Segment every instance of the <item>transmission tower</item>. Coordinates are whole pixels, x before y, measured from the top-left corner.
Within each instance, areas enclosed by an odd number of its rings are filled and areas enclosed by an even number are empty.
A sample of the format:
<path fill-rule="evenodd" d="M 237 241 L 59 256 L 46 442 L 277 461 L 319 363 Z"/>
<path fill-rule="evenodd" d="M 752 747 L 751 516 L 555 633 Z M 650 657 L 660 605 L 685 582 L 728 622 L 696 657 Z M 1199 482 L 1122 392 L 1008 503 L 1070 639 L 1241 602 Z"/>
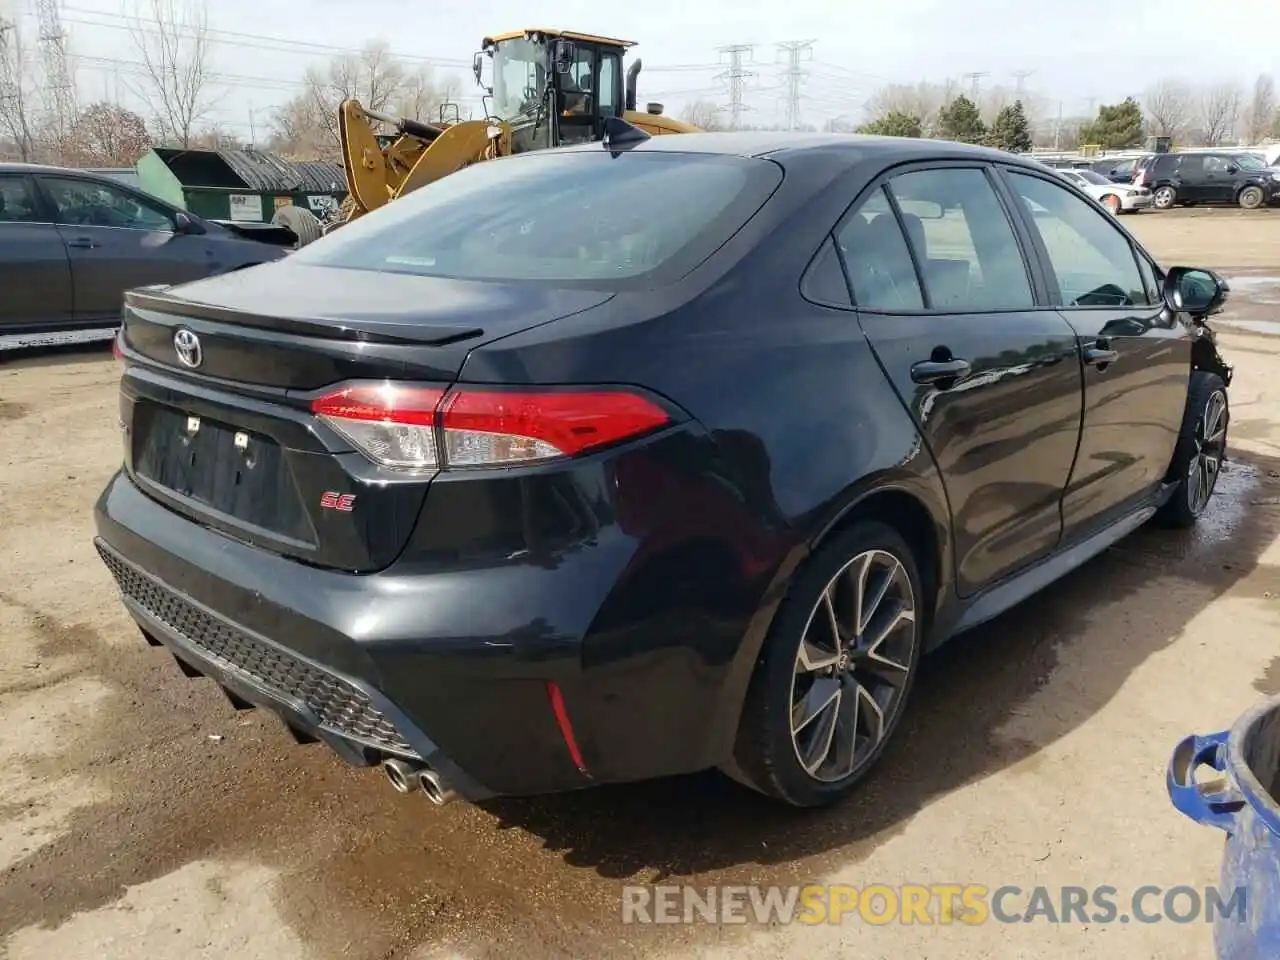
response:
<path fill-rule="evenodd" d="M 1016 99 L 1022 99 L 1025 92 L 1025 80 L 1035 72 L 1033 71 L 1024 69 L 1015 71 L 1011 75 L 1015 81 Z"/>
<path fill-rule="evenodd" d="M 743 66 L 744 55 L 750 58 L 754 45 L 750 44 L 735 44 L 718 48 L 719 52 L 728 56 L 729 60 L 728 69 L 717 75 L 717 79 L 727 79 L 729 86 L 730 129 L 740 129 L 743 111 L 750 109 L 743 101 L 745 80 L 754 74 Z"/>
<path fill-rule="evenodd" d="M 39 32 L 39 42 L 44 75 L 43 81 L 47 107 L 54 122 L 59 144 L 63 143 L 77 112 L 75 90 L 68 61 L 66 36 L 61 19 L 61 0 L 35 0 Z"/>
<path fill-rule="evenodd" d="M 816 40 L 780 42 L 776 45 L 779 51 L 786 54 L 787 67 L 784 72 L 786 83 L 786 105 L 785 110 L 786 126 L 789 131 L 794 131 L 799 124 L 801 91 L 801 85 L 808 73 L 800 68 L 800 64 L 808 53 L 808 59 L 812 59 L 812 48 Z"/>
<path fill-rule="evenodd" d="M 972 72 L 964 74 L 964 77 L 970 81 L 971 100 L 976 104 L 979 98 L 980 92 L 980 83 L 983 78 L 989 76 L 989 72 Z"/>

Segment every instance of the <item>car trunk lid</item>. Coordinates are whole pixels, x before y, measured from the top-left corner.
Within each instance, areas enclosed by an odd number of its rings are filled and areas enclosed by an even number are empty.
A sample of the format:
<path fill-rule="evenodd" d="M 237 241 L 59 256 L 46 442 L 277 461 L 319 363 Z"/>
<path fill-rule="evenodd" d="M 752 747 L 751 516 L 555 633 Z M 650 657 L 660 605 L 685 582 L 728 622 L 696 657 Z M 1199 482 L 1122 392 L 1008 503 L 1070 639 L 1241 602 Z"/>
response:
<path fill-rule="evenodd" d="M 125 436 L 125 468 L 141 489 L 170 508 L 236 539 L 320 566 L 359 571 L 379 570 L 394 560 L 411 534 L 433 475 L 388 475 L 311 413 L 311 402 L 335 384 L 357 380 L 394 380 L 446 387 L 455 381 L 468 352 L 478 345 L 596 306 L 612 296 L 601 291 L 474 282 L 291 265 L 281 261 L 173 288 L 148 288 L 127 294 L 122 337 L 126 366 L 121 387 L 121 421 Z"/>

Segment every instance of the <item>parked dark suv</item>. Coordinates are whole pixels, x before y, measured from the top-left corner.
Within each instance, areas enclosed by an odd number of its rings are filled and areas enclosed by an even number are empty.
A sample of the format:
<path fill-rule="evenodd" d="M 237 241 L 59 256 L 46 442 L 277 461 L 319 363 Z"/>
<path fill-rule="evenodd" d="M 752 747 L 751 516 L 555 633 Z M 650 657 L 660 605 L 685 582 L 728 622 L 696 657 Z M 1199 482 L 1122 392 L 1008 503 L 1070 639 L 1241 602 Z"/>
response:
<path fill-rule="evenodd" d="M 1223 152 L 1186 152 L 1155 154 L 1140 163 L 1132 183 L 1152 190 L 1156 208 L 1166 209 L 1178 204 L 1235 203 L 1248 210 L 1265 206 L 1280 199 L 1280 173 L 1265 164 L 1263 158 L 1254 154 Z"/>
<path fill-rule="evenodd" d="M 847 794 L 895 733 L 924 652 L 1018 603 L 1152 519 L 1189 527 L 1208 505 L 1226 450 L 1229 375 L 1203 319 L 1221 307 L 1227 286 L 1210 272 L 1158 264 L 1098 203 L 1037 162 L 999 151 L 937 141 L 828 135 L 703 133 L 651 138 L 618 120 L 603 143 L 478 163 L 399 199 L 272 264 L 168 289 L 130 293 L 120 343 L 123 465 L 96 503 L 97 547 L 146 639 L 174 652 L 186 672 L 214 678 L 237 707 L 268 706 L 303 740 L 323 740 L 354 764 L 381 764 L 393 786 L 441 800 L 560 791 L 717 767 L 787 804 L 818 805 Z M 965 718 L 947 717 L 959 744 Z"/>

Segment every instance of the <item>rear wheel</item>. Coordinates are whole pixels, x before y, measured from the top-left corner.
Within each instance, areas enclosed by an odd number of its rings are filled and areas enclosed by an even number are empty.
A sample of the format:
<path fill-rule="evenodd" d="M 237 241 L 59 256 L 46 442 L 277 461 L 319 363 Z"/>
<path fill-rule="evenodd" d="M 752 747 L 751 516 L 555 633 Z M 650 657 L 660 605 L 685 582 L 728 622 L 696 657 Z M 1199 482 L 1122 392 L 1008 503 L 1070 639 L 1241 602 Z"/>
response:
<path fill-rule="evenodd" d="M 279 208 L 275 213 L 272 219 L 274 225 L 283 226 L 293 232 L 297 238 L 296 246 L 300 248 L 320 238 L 323 233 L 318 218 L 308 210 L 292 205 L 287 205 Z"/>
<path fill-rule="evenodd" d="M 1177 484 L 1172 496 L 1159 510 L 1156 518 L 1166 525 L 1183 528 L 1193 526 L 1206 508 L 1212 496 L 1226 456 L 1226 445 L 1230 414 L 1225 384 L 1218 375 L 1205 371 L 1197 371 L 1192 374 L 1183 421 L 1168 478 Z"/>
<path fill-rule="evenodd" d="M 781 605 L 753 677 L 740 722 L 733 775 L 757 790 L 796 807 L 812 807 L 832 802 L 849 794 L 883 751 L 899 721 L 916 674 L 924 616 L 921 584 L 912 550 L 895 530 L 879 522 L 861 521 L 835 537 L 812 558 Z"/>
<path fill-rule="evenodd" d="M 1169 186 L 1162 186 L 1154 191 L 1153 196 L 1153 205 L 1159 209 L 1167 209 L 1172 207 L 1176 200 L 1176 194 L 1173 188 Z"/>
<path fill-rule="evenodd" d="M 1238 194 L 1237 201 L 1240 207 L 1247 209 L 1256 209 L 1262 206 L 1265 200 L 1265 196 L 1261 188 L 1254 186 L 1247 186 Z"/>

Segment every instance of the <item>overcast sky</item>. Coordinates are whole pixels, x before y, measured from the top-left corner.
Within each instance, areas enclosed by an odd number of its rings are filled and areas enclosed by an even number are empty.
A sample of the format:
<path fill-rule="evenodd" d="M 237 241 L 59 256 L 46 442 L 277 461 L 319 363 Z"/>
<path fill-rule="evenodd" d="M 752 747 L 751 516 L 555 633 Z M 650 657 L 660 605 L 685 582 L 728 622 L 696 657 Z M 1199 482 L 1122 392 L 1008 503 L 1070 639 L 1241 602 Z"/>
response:
<path fill-rule="evenodd" d="M 971 0 L 896 0 L 866 3 L 802 0 L 768 4 L 719 0 L 652 0 L 631 4 L 561 0 L 543 5 L 522 0 L 210 0 L 211 62 L 218 93 L 217 120 L 246 136 L 253 125 L 261 138 L 272 107 L 299 91 L 298 79 L 308 64 L 360 46 L 366 39 L 383 38 L 415 65 L 433 63 L 438 73 L 457 76 L 466 95 L 476 95 L 468 64 L 484 34 L 529 26 L 565 27 L 633 40 L 645 65 L 640 79 L 640 101 L 660 100 L 675 114 L 691 99 L 725 100 L 721 45 L 756 43 L 746 99 L 759 123 L 776 120 L 780 109 L 779 41 L 816 39 L 803 89 L 802 120 L 818 123 L 836 116 L 857 117 L 867 96 L 884 83 L 955 78 L 975 70 L 989 73 L 980 83 L 1013 85 L 1013 71 L 1033 70 L 1025 85 L 1071 114 L 1085 112 L 1091 99 L 1103 103 L 1141 92 L 1156 76 L 1179 75 L 1189 80 L 1236 79 L 1250 85 L 1257 73 L 1280 69 L 1280 5 L 1270 2 L 1250 6 L 1246 29 L 1238 18 L 1217 19 L 1206 0 L 1125 0 L 1119 3 Z M 82 102 L 106 98 L 130 101 L 138 57 L 122 14 L 134 0 L 65 0 L 64 13 Z M 34 0 L 0 0 L 0 9 L 23 10 L 29 37 L 34 31 Z"/>

